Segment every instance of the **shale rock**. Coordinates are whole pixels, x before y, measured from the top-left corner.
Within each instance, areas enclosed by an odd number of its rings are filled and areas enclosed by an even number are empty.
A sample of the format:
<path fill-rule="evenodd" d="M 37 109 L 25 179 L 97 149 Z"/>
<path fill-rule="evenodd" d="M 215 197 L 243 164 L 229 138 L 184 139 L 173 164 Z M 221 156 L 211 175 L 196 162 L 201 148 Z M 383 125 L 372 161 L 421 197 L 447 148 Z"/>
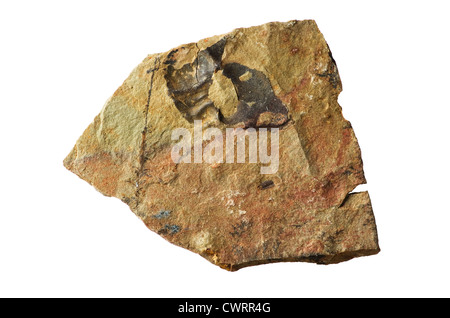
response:
<path fill-rule="evenodd" d="M 337 68 L 327 43 L 313 20 L 270 23 L 254 27 L 236 29 L 230 33 L 179 46 L 168 52 L 149 55 L 140 63 L 106 103 L 100 113 L 85 131 L 64 161 L 65 167 L 92 185 L 103 194 L 121 199 L 147 226 L 170 242 L 199 254 L 220 267 L 233 271 L 246 266 L 281 261 L 304 261 L 325 264 L 335 263 L 379 252 L 376 226 L 368 192 L 350 193 L 357 185 L 365 183 L 360 149 L 350 122 L 344 119 L 337 98 L 342 89 Z M 276 130 L 279 136 L 270 135 L 270 148 L 273 154 L 278 150 L 278 164 L 268 173 L 261 173 L 269 164 L 251 157 L 251 138 L 244 135 L 255 130 L 260 135 Z M 238 149 L 226 161 L 226 128 L 239 128 L 236 140 L 247 140 L 247 153 L 240 164 L 237 159 Z M 172 133 L 181 127 L 193 137 L 188 149 L 179 149 L 185 157 L 173 158 L 173 150 L 179 139 L 172 140 Z M 203 135 L 198 147 L 198 127 L 203 134 L 208 127 L 224 134 L 223 140 Z M 218 143 L 214 151 L 216 162 L 207 161 L 200 154 L 211 152 L 212 139 Z M 277 137 L 279 141 L 277 148 L 271 142 Z"/>

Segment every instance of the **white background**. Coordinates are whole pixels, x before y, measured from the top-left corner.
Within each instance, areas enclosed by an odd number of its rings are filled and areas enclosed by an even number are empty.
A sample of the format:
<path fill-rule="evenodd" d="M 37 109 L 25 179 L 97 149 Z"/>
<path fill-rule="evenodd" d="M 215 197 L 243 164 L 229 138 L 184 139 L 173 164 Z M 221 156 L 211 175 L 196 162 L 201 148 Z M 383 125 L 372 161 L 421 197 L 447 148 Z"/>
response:
<path fill-rule="evenodd" d="M 0 99 L 1 106 L 0 145 L 0 297 L 433 297 L 448 297 L 450 250 L 449 172 L 450 58 L 448 7 L 445 2 L 431 1 L 241 1 L 2 1 L 0 5 Z M 344 89 L 339 98 L 345 117 L 350 120 L 360 143 L 369 190 L 378 227 L 381 252 L 377 255 L 326 266 L 304 263 L 281 263 L 245 268 L 233 273 L 222 270 L 195 254 L 171 244 L 150 230 L 118 199 L 105 197 L 63 167 L 62 162 L 86 127 L 100 111 L 105 101 L 118 88 L 134 67 L 150 53 L 163 52 L 181 44 L 228 32 L 235 28 L 291 19 L 314 19 L 327 40 L 338 66 Z"/>

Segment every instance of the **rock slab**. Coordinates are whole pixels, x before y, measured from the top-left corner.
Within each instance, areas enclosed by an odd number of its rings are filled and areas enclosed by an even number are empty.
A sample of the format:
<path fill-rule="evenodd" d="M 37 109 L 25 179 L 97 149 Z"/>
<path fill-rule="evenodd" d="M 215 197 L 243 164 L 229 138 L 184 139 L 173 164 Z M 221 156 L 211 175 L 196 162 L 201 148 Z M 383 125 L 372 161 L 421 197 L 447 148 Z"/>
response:
<path fill-rule="evenodd" d="M 179 46 L 168 52 L 148 55 L 132 72 L 106 103 L 100 113 L 86 129 L 64 161 L 64 166 L 107 196 L 119 198 L 152 230 L 170 242 L 199 254 L 214 264 L 231 271 L 252 265 L 284 261 L 300 261 L 329 264 L 378 253 L 379 249 L 376 225 L 368 192 L 351 193 L 356 186 L 365 182 L 360 149 L 350 122 L 344 119 L 337 99 L 342 87 L 336 64 L 325 40 L 314 21 L 305 21 L 274 22 L 248 28 L 240 28 L 226 34 Z M 203 135 L 200 144 L 189 149 L 192 160 L 173 160 L 173 150 L 178 141 L 172 137 L 174 130 L 181 128 L 195 136 L 196 123 L 201 129 L 214 128 L 225 136 L 227 128 L 234 128 L 244 134 L 253 130 L 278 131 L 278 160 L 277 168 L 263 174 L 261 168 L 268 164 L 250 161 L 250 147 L 243 163 L 227 162 L 224 156 L 216 162 L 195 161 L 193 157 L 199 151 L 207 152 L 213 139 Z"/>

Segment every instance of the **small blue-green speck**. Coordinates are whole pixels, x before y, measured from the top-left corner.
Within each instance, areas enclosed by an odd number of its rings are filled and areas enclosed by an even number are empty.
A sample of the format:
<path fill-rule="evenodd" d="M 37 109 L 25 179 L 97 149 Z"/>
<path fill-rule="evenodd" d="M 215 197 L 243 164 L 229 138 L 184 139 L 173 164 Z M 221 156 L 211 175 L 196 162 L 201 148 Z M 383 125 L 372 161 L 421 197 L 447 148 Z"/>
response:
<path fill-rule="evenodd" d="M 172 211 L 168 210 L 162 210 L 160 211 L 156 214 L 151 217 L 158 219 L 161 219 L 169 217 Z"/>

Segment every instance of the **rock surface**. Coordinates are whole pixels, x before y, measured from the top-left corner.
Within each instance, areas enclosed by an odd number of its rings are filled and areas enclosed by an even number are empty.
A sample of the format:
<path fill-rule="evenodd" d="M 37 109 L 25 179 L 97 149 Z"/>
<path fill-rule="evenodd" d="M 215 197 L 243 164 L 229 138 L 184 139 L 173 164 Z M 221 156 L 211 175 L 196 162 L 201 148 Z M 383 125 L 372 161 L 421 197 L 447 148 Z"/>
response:
<path fill-rule="evenodd" d="M 254 27 L 237 29 L 227 34 L 204 39 L 196 43 L 185 44 L 165 53 L 148 55 L 133 71 L 107 102 L 99 114 L 85 131 L 64 161 L 65 167 L 106 195 L 120 198 L 151 229 L 173 243 L 199 254 L 220 267 L 233 271 L 246 266 L 281 261 L 304 261 L 322 264 L 338 263 L 356 257 L 379 253 L 376 225 L 368 192 L 350 193 L 357 185 L 365 183 L 360 149 L 351 124 L 343 118 L 337 99 L 342 88 L 336 65 L 328 46 L 313 20 L 270 23 Z M 172 131 L 177 128 L 185 128 L 194 135 L 194 123 L 200 120 L 202 128 L 215 127 L 225 134 L 226 128 L 279 130 L 279 165 L 274 173 L 262 174 L 260 168 L 268 164 L 250 162 L 248 154 L 244 163 L 173 162 L 172 149 L 179 140 L 172 140 Z M 205 152 L 209 141 L 204 137 L 201 146 Z M 192 154 L 199 150 L 192 146 Z"/>

